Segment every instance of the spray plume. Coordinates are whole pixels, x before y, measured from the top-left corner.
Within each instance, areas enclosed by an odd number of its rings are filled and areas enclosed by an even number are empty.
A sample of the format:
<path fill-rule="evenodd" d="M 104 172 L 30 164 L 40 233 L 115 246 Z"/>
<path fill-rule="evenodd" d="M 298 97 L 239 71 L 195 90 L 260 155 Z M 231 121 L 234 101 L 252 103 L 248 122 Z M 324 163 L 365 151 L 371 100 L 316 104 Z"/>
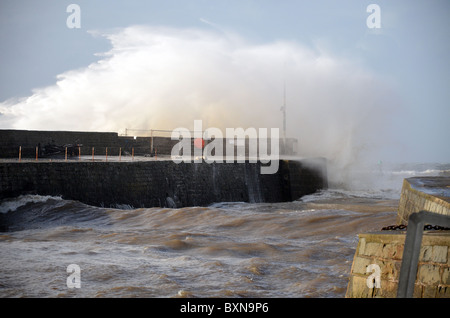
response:
<path fill-rule="evenodd" d="M 132 26 L 118 31 L 101 34 L 111 41 L 112 49 L 101 56 L 99 61 L 81 69 L 71 70 L 59 75 L 55 85 L 37 89 L 28 98 L 0 103 L 0 124 L 5 128 L 17 129 L 111 131 L 123 132 L 125 128 L 170 130 L 179 127 L 192 128 L 194 121 L 201 119 L 206 127 L 216 127 L 224 131 L 228 127 L 283 128 L 283 114 L 280 110 L 286 88 L 287 124 L 287 136 L 299 139 L 298 151 L 301 156 L 326 156 L 337 172 L 361 160 L 367 149 L 373 150 L 389 137 L 388 119 L 390 91 L 373 75 L 357 63 L 316 51 L 294 42 L 282 41 L 260 44 L 251 43 L 235 34 L 214 32 L 197 29 L 178 29 L 142 26 Z M 341 171 L 335 178 L 343 178 Z"/>

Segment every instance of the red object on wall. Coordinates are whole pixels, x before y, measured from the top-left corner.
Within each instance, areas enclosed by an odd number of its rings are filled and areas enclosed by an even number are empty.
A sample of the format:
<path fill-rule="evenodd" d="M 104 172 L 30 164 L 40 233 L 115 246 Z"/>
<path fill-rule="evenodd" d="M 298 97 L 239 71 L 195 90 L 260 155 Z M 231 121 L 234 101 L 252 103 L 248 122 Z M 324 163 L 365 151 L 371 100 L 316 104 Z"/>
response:
<path fill-rule="evenodd" d="M 194 140 L 194 146 L 197 148 L 202 149 L 204 147 L 205 143 L 205 142 L 202 138 L 198 138 Z"/>

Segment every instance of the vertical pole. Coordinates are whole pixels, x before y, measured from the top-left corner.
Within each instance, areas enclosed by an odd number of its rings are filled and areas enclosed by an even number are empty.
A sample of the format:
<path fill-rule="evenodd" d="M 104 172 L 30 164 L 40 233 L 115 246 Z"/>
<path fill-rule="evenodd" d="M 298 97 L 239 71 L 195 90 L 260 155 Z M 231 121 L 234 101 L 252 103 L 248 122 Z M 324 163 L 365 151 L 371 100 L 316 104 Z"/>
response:
<path fill-rule="evenodd" d="M 19 146 L 19 162 L 21 162 L 21 146 Z"/>
<path fill-rule="evenodd" d="M 36 161 L 38 161 L 38 147 L 36 147 Z"/>
<path fill-rule="evenodd" d="M 92 147 L 92 161 L 94 161 L 94 147 Z"/>
<path fill-rule="evenodd" d="M 105 152 L 106 150 L 106 157 L 105 161 L 107 162 L 108 158 L 108 149 L 107 146 Z"/>
<path fill-rule="evenodd" d="M 398 298 L 413 298 L 414 288 L 416 279 L 420 249 L 423 235 L 423 230 L 425 222 L 421 220 L 417 220 L 417 212 L 409 218 L 408 229 L 406 234 L 399 279 L 397 295 Z"/>
<path fill-rule="evenodd" d="M 65 160 L 67 163 L 67 147 L 65 147 Z"/>
<path fill-rule="evenodd" d="M 119 149 L 119 163 L 121 160 L 121 146 Z"/>
<path fill-rule="evenodd" d="M 132 149 L 132 160 L 134 160 L 134 146 Z"/>
<path fill-rule="evenodd" d="M 155 148 L 155 160 L 157 160 L 157 148 Z"/>
<path fill-rule="evenodd" d="M 424 227 L 425 224 L 437 224 L 449 227 L 450 225 L 450 216 L 443 215 L 426 211 L 421 211 L 416 213 L 411 214 L 409 218 L 402 258 L 402 262 L 400 270 L 397 297 L 400 298 L 412 298 L 414 294 L 414 290 L 418 267 L 422 242 Z"/>
<path fill-rule="evenodd" d="M 284 143 L 286 140 L 286 85 L 284 81 L 283 103 L 283 135 Z"/>
<path fill-rule="evenodd" d="M 79 162 L 81 159 L 81 149 L 82 148 L 78 147 L 79 153 L 79 157 L 78 155 Z"/>
<path fill-rule="evenodd" d="M 149 150 L 151 150 L 150 154 L 154 153 L 153 152 L 153 129 L 151 129 L 151 149 Z"/>

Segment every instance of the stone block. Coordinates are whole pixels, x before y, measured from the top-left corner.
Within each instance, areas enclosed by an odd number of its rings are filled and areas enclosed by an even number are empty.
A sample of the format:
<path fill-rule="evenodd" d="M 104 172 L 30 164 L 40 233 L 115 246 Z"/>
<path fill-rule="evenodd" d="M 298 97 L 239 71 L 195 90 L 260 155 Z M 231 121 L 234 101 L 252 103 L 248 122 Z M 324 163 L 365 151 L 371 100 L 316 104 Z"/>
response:
<path fill-rule="evenodd" d="M 398 279 L 401 267 L 401 261 L 390 260 L 386 260 L 381 263 L 380 267 L 381 271 L 381 275 L 382 279 L 385 279 L 391 281 L 397 281 Z"/>
<path fill-rule="evenodd" d="M 423 292 L 424 286 L 420 284 L 416 284 L 414 285 L 413 298 L 422 298 L 423 296 Z"/>
<path fill-rule="evenodd" d="M 366 242 L 365 245 L 364 252 L 363 250 L 362 255 L 369 256 L 376 256 L 381 257 L 382 255 L 383 244 L 382 243 L 372 242 Z"/>
<path fill-rule="evenodd" d="M 352 270 L 353 273 L 362 274 L 362 275 L 366 275 L 367 266 L 374 262 L 373 261 L 372 259 L 356 256 L 354 259 Z"/>
<path fill-rule="evenodd" d="M 446 263 L 447 261 L 448 247 L 446 246 L 433 246 L 432 250 L 432 254 L 431 261 L 439 263 Z"/>
<path fill-rule="evenodd" d="M 435 298 L 436 296 L 437 288 L 438 290 L 437 286 L 423 286 L 422 297 L 423 298 Z"/>
<path fill-rule="evenodd" d="M 440 267 L 432 264 L 421 264 L 418 269 L 417 280 L 425 284 L 429 285 L 436 284 L 440 283 Z"/>
<path fill-rule="evenodd" d="M 403 250 L 403 245 L 401 244 L 387 243 L 389 244 L 385 244 L 382 250 L 381 256 L 386 259 L 402 260 Z"/>
<path fill-rule="evenodd" d="M 357 276 L 351 276 L 347 292 L 346 297 L 355 298 L 371 298 L 372 296 L 372 290 L 367 287 L 366 279 L 365 277 Z"/>
<path fill-rule="evenodd" d="M 396 298 L 398 286 L 399 285 L 395 282 L 390 281 L 386 280 L 381 280 L 381 288 L 379 289 L 375 289 L 375 293 L 374 295 L 375 297 L 392 298 Z"/>
<path fill-rule="evenodd" d="M 364 238 L 360 238 L 359 241 L 358 246 L 358 250 L 360 255 L 365 255 L 364 253 L 365 249 L 366 239 Z"/>
<path fill-rule="evenodd" d="M 450 268 L 448 267 L 444 267 L 442 270 L 442 284 L 446 285 L 450 285 Z"/>
<path fill-rule="evenodd" d="M 432 246 L 422 246 L 420 252 L 419 261 L 428 262 L 431 260 L 432 254 Z"/>

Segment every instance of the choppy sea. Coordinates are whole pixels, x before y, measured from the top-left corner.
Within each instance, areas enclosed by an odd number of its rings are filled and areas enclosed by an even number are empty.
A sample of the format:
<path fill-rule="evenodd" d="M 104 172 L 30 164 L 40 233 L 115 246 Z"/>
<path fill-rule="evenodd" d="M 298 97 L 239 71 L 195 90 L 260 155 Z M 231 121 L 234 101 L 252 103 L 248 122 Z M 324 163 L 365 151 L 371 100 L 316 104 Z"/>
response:
<path fill-rule="evenodd" d="M 292 202 L 276 203 L 246 203 L 242 202 L 216 203 L 206 207 L 189 207 L 176 209 L 160 208 L 135 209 L 129 206 L 119 206 L 112 208 L 96 207 L 56 197 L 29 195 L 0 201 L 0 297 L 143 297 L 148 298 L 205 297 L 245 297 L 300 298 L 306 297 L 341 298 L 345 296 L 351 266 L 358 239 L 358 233 L 376 231 L 387 225 L 395 224 L 397 210 L 403 178 L 415 176 L 435 176 L 450 173 L 450 164 L 421 164 L 417 165 L 394 165 L 382 171 L 376 166 L 364 174 L 377 174 L 377 187 L 366 188 L 361 184 L 349 188 L 337 185 Z M 73 270 L 72 263 L 80 272 Z"/>

